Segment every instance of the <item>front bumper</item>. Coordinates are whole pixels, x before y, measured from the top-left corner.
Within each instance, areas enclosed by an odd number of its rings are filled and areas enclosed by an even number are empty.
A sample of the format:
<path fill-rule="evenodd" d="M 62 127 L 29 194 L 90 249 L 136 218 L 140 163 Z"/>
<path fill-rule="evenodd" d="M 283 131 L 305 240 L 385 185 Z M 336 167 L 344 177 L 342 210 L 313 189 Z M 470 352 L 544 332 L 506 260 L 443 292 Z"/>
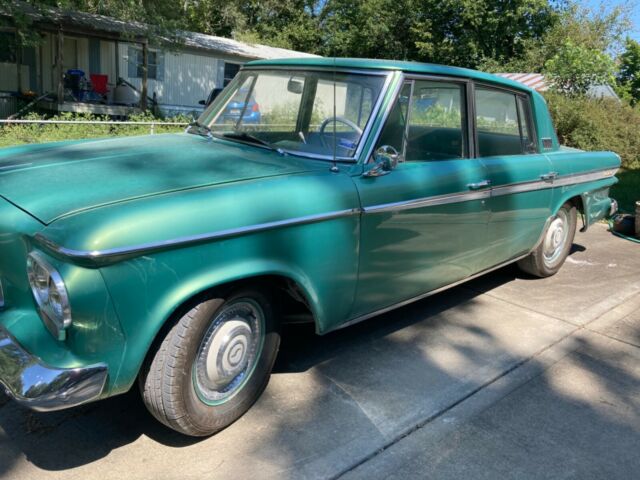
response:
<path fill-rule="evenodd" d="M 107 365 L 100 364 L 79 368 L 66 369 L 54 368 L 44 364 L 36 357 L 25 350 L 4 328 L 0 326 L 0 384 L 4 385 L 6 392 L 19 403 L 36 411 L 52 411 L 64 409 L 76 406 L 98 398 L 104 389 L 108 374 Z"/>

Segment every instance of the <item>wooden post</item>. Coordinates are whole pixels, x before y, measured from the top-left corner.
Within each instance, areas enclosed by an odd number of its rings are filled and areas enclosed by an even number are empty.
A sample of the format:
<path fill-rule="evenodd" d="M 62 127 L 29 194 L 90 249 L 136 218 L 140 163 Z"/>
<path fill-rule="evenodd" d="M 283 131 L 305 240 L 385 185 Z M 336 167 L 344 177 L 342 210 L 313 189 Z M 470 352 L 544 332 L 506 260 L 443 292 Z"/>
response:
<path fill-rule="evenodd" d="M 148 74 L 148 40 L 145 39 L 142 45 L 143 58 L 142 73 L 142 84 L 141 93 L 140 108 L 143 112 L 147 110 Z"/>
<path fill-rule="evenodd" d="M 61 27 L 58 31 L 57 46 L 57 51 L 56 64 L 58 68 L 58 83 L 57 90 L 58 104 L 61 105 L 64 101 L 64 60 L 63 55 L 64 39 Z"/>

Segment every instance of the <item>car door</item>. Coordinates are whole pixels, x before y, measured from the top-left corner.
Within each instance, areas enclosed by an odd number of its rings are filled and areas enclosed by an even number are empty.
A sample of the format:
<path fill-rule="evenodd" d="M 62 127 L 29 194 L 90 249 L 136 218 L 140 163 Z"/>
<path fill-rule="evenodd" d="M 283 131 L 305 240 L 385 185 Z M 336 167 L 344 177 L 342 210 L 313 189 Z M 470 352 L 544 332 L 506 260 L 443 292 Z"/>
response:
<path fill-rule="evenodd" d="M 533 123 L 529 96 L 525 93 L 476 84 L 474 90 L 475 105 L 476 149 L 478 157 L 485 168 L 492 187 L 491 197 L 487 204 L 490 210 L 487 249 L 482 258 L 482 268 L 489 268 L 526 253 L 535 245 L 550 214 L 551 198 L 552 165 L 547 157 L 539 152 Z"/>
<path fill-rule="evenodd" d="M 371 165 L 365 165 L 365 174 L 355 179 L 362 205 L 359 279 L 353 316 L 357 317 L 416 297 L 469 276 L 477 271 L 486 245 L 488 211 L 485 201 L 490 195 L 485 169 L 479 160 L 471 158 L 469 138 L 470 128 L 467 101 L 468 81 L 413 78 L 405 81 L 380 133 L 374 152 L 381 147 L 397 149 L 400 160 L 396 167 L 383 176 L 371 176 Z"/>

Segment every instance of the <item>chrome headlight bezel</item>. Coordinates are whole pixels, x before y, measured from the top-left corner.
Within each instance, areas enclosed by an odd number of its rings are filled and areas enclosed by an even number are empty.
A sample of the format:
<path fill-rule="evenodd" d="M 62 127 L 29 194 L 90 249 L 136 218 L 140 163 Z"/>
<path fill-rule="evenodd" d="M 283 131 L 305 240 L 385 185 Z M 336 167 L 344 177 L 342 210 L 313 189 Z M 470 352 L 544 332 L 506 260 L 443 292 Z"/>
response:
<path fill-rule="evenodd" d="M 72 323 L 71 311 L 69 297 L 63 279 L 57 270 L 38 252 L 33 251 L 27 257 L 27 272 L 29 284 L 42 321 L 55 338 L 61 341 L 66 339 L 66 330 Z"/>

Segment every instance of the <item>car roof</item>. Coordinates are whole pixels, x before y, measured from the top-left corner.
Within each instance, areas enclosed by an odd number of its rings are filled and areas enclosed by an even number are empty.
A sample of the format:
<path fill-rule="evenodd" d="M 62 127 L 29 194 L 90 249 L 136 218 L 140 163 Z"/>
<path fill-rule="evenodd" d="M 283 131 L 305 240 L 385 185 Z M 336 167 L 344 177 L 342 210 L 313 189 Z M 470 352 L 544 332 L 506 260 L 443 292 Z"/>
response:
<path fill-rule="evenodd" d="M 424 74 L 466 78 L 495 84 L 527 92 L 534 92 L 531 88 L 521 83 L 506 78 L 475 70 L 436 64 L 415 62 L 378 59 L 350 58 L 307 57 L 303 58 L 295 58 L 260 60 L 250 62 L 245 65 L 246 67 L 263 66 L 312 67 L 373 70 L 396 70 L 408 73 Z"/>

